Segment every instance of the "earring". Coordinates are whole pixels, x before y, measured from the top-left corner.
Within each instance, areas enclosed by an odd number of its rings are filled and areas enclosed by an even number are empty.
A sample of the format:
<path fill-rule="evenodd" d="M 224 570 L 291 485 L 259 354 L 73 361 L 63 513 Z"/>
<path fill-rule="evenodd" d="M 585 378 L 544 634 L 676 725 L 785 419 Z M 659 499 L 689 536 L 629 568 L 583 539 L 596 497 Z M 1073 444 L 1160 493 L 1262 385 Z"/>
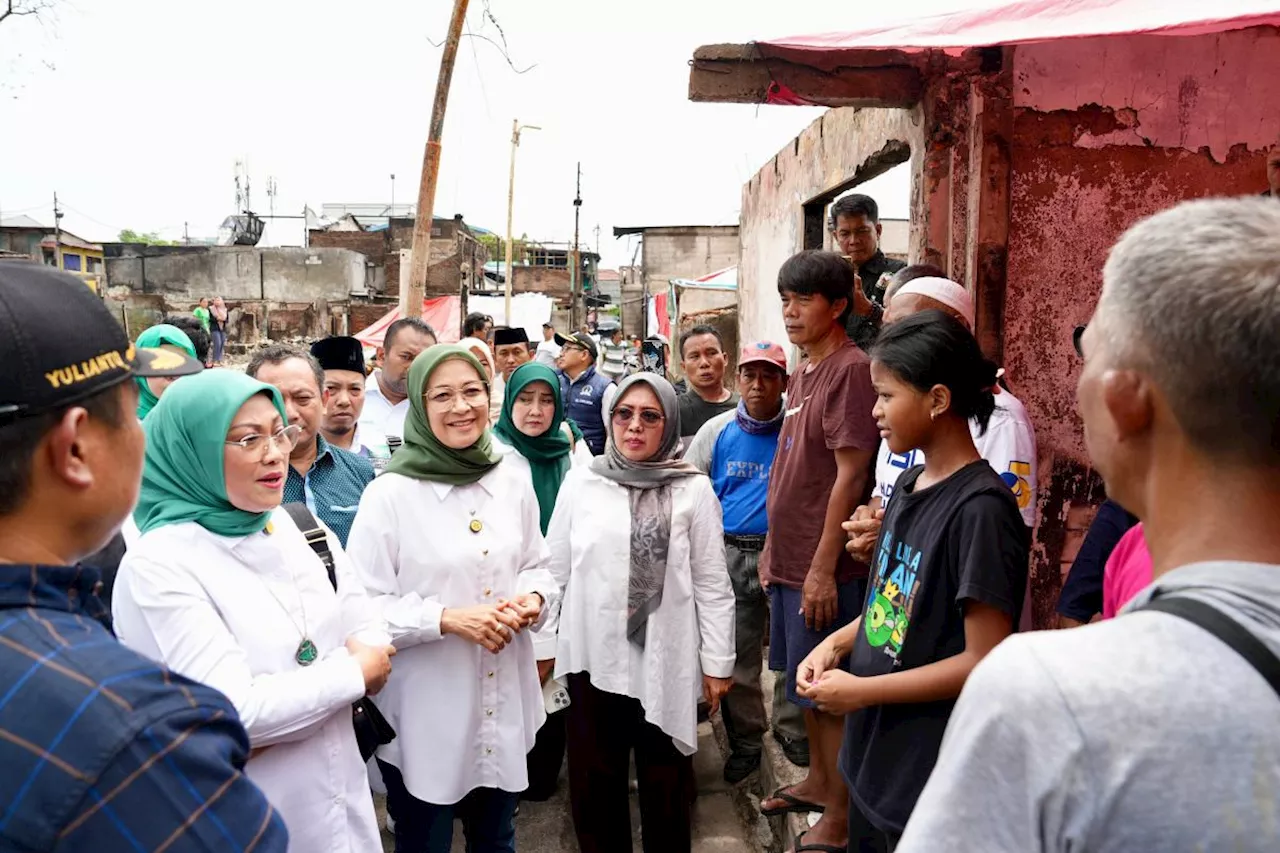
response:
<path fill-rule="evenodd" d="M 930 415 L 931 421 L 936 421 L 937 415 L 938 417 L 938 413 L 935 409 L 935 411 L 931 411 Z"/>

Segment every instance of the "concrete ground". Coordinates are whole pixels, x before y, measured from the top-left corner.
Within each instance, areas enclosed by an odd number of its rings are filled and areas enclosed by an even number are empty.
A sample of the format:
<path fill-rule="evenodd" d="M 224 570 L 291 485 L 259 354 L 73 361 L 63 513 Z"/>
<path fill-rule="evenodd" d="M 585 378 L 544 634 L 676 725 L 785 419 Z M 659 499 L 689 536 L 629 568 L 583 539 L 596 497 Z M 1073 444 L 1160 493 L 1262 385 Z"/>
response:
<path fill-rule="evenodd" d="M 722 779 L 723 758 L 710 724 L 704 722 L 699 728 L 699 750 L 694 759 L 699 795 L 695 808 L 693 853 L 759 853 L 759 848 L 752 843 L 729 786 Z M 542 803 L 522 802 L 517 822 L 517 850 L 521 853 L 578 853 L 570 812 L 567 779 L 562 773 L 560 789 L 553 799 Z M 641 853 L 639 816 L 636 796 L 633 790 L 632 802 L 633 853 Z M 461 825 L 456 824 L 453 853 L 464 853 L 465 847 Z M 385 853 L 394 852 L 393 838 L 383 830 L 383 841 Z M 375 796 L 379 820 L 384 821 L 385 814 L 381 797 Z"/>

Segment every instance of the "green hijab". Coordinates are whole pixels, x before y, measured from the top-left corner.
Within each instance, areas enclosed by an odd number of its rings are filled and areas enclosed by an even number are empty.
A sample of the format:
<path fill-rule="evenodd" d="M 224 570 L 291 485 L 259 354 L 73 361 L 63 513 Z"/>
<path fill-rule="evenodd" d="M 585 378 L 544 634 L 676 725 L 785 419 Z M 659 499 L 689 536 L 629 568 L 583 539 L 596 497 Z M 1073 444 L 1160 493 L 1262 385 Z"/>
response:
<path fill-rule="evenodd" d="M 192 358 L 196 358 L 195 348 L 189 337 L 181 330 L 169 324 L 159 324 L 146 329 L 137 337 L 136 346 L 144 348 L 157 348 L 164 344 L 180 347 Z M 151 391 L 146 378 L 136 376 L 134 380 L 139 389 L 139 401 L 137 409 L 137 418 L 145 420 L 160 399 Z"/>
<path fill-rule="evenodd" d="M 224 458 L 226 435 L 239 409 L 256 394 L 268 394 L 284 421 L 288 421 L 279 391 L 235 370 L 216 370 L 193 375 L 170 387 L 145 421 L 146 451 L 140 494 L 134 517 L 142 533 L 167 525 L 193 521 L 215 534 L 232 537 L 249 535 L 263 529 L 272 513 L 253 513 L 237 509 L 228 499 L 225 481 Z"/>
<path fill-rule="evenodd" d="M 494 432 L 529 461 L 532 471 L 532 482 L 539 502 L 542 532 L 546 534 L 561 484 L 570 467 L 572 444 L 562 428 L 564 421 L 564 406 L 561 398 L 558 375 L 546 365 L 531 362 L 517 367 L 506 386 L 502 411 Z M 523 389 L 535 382 L 542 382 L 550 386 L 555 402 L 554 415 L 551 424 L 544 433 L 536 437 L 527 436 L 516 427 L 513 418 L 513 405 Z"/>
<path fill-rule="evenodd" d="M 415 479 L 457 485 L 475 483 L 500 462 L 500 456 L 493 448 L 489 429 L 485 429 L 478 440 L 467 449 L 457 450 L 446 446 L 432 433 L 425 409 L 424 392 L 431 375 L 441 363 L 453 359 L 463 360 L 473 367 L 488 391 L 489 385 L 486 373 L 478 360 L 467 349 L 454 345 L 438 344 L 425 350 L 416 357 L 408 372 L 407 391 L 410 407 L 404 426 L 403 446 L 395 453 L 385 470 Z"/>

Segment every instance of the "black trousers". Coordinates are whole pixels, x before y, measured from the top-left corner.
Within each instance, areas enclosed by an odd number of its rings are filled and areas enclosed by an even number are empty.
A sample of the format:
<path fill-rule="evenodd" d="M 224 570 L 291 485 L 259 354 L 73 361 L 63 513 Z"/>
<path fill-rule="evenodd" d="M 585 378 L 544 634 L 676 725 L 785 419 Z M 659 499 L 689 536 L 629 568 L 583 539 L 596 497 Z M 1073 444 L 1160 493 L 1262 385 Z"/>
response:
<path fill-rule="evenodd" d="M 520 797 L 525 800 L 546 801 L 555 795 L 565 755 L 568 711 L 562 710 L 548 716 L 544 724 L 538 731 L 535 744 L 527 757 L 528 788 Z"/>
<path fill-rule="evenodd" d="M 628 783 L 630 756 L 634 749 L 638 783 L 642 838 L 644 853 L 690 853 L 693 794 L 695 787 L 692 757 L 680 754 L 669 736 L 645 720 L 639 700 L 595 689 L 586 674 L 569 675 L 568 746 L 571 809 L 581 853 L 616 853 L 632 849 Z"/>

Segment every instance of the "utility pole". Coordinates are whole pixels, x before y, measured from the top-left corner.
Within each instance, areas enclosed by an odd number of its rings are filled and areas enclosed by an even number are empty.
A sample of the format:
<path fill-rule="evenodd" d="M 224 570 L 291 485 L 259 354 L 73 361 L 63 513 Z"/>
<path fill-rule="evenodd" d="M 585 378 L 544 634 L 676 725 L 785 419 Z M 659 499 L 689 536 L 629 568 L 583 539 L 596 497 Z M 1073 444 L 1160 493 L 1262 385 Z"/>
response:
<path fill-rule="evenodd" d="M 395 210 L 395 173 L 390 173 L 391 195 L 391 202 L 388 214 L 388 227 L 390 227 L 390 220 L 394 218 Z"/>
<path fill-rule="evenodd" d="M 63 262 L 61 248 L 61 231 L 60 222 L 63 215 L 58 206 L 58 198 L 55 190 L 53 200 L 53 209 L 55 220 L 55 265 L 58 270 L 63 269 Z"/>
<path fill-rule="evenodd" d="M 422 313 L 426 282 L 428 278 L 433 211 L 441 153 L 441 141 L 450 84 L 469 0 L 454 0 L 453 12 L 443 51 L 424 156 L 424 162 L 419 191 L 412 247 L 412 261 L 409 285 L 400 293 L 400 309 L 402 317 L 420 317 Z"/>
<path fill-rule="evenodd" d="M 184 245 L 190 245 L 189 232 L 189 223 L 184 221 Z"/>
<path fill-rule="evenodd" d="M 513 119 L 513 129 L 509 181 L 508 211 L 506 237 L 504 277 L 505 311 L 505 324 L 511 326 L 511 308 L 513 269 L 513 218 L 514 184 L 516 157 L 516 152 L 519 145 L 521 129 L 541 130 L 539 126 L 519 125 L 518 119 Z"/>
<path fill-rule="evenodd" d="M 581 266 L 579 244 L 579 231 L 580 209 L 582 204 L 581 193 L 581 167 L 579 161 L 577 168 L 576 194 L 573 202 L 575 209 L 575 220 L 574 241 L 572 255 L 571 285 L 573 303 L 571 309 L 571 314 L 574 331 L 579 330 L 582 324 L 586 322 L 585 302 L 582 296 Z"/>

